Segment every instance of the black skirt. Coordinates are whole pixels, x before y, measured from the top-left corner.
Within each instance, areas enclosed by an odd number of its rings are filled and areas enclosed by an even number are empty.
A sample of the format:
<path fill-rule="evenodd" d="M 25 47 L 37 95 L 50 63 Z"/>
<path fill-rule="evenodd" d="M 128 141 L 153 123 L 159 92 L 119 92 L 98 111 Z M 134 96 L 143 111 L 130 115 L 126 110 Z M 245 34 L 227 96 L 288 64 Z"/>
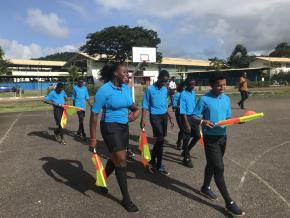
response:
<path fill-rule="evenodd" d="M 111 123 L 101 122 L 100 124 L 100 128 L 102 136 L 104 141 L 107 146 L 110 153 L 115 152 L 121 151 L 126 149 L 129 143 L 129 129 L 128 124 L 115 123 Z"/>

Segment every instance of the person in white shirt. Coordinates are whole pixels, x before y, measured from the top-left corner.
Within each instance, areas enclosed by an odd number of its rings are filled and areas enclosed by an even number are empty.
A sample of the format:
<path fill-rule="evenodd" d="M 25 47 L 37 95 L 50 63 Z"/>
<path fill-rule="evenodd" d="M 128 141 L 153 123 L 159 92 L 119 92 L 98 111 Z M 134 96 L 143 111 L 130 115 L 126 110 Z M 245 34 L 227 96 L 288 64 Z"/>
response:
<path fill-rule="evenodd" d="M 168 86 L 169 92 L 171 102 L 171 106 L 173 102 L 173 97 L 175 93 L 177 85 L 176 87 L 175 78 L 176 77 L 171 77 L 170 81 Z"/>

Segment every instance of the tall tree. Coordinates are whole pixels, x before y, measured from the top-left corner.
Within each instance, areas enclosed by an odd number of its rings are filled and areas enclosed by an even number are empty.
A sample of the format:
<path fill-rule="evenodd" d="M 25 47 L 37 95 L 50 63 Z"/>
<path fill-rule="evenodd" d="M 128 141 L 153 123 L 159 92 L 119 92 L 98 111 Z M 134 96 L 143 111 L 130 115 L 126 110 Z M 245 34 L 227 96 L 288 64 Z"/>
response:
<path fill-rule="evenodd" d="M 8 66 L 9 62 L 4 59 L 4 52 L 2 48 L 0 46 L 0 75 L 7 73 L 8 69 Z"/>
<path fill-rule="evenodd" d="M 289 46 L 287 42 L 283 42 L 283 43 L 278 44 L 274 51 L 270 53 L 270 55 L 268 56 L 275 57 L 290 57 L 290 44 Z"/>
<path fill-rule="evenodd" d="M 228 64 L 233 68 L 244 68 L 249 66 L 250 59 L 248 55 L 248 53 L 246 47 L 241 44 L 237 44 L 234 49 L 231 55 L 228 59 Z"/>
<path fill-rule="evenodd" d="M 132 47 L 156 47 L 156 49 L 161 42 L 156 31 L 145 29 L 142 27 L 135 27 L 131 28 L 125 25 L 126 26 L 116 26 L 108 27 L 100 31 L 93 33 L 87 34 L 87 40 L 86 44 L 81 47 L 80 50 L 91 55 L 101 55 L 100 61 L 103 62 L 113 61 L 116 62 L 122 62 L 127 59 L 132 60 Z M 157 52 L 157 61 L 161 61 L 163 55 L 159 52 Z"/>

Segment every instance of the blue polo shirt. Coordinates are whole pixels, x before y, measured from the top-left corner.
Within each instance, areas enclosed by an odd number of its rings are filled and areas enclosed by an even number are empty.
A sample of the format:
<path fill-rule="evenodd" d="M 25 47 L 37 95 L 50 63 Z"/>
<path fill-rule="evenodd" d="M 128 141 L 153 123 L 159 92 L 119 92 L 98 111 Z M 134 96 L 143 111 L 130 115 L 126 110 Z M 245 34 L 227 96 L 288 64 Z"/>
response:
<path fill-rule="evenodd" d="M 174 108 L 175 108 L 179 107 L 180 103 L 180 97 L 181 93 L 180 92 L 176 92 L 173 97 L 172 106 Z"/>
<path fill-rule="evenodd" d="M 50 91 L 48 95 L 44 97 L 44 101 L 50 101 L 56 104 L 59 104 L 64 105 L 65 103 L 65 98 L 67 98 L 67 95 L 63 89 L 59 94 L 54 90 L 53 90 L 51 91 Z"/>
<path fill-rule="evenodd" d="M 76 87 L 75 85 L 73 90 L 72 97 L 72 98 L 74 102 L 74 106 L 81 108 L 85 110 L 86 108 L 86 104 L 87 100 L 89 100 L 90 99 L 87 87 L 84 86 L 80 87 L 76 85 Z"/>
<path fill-rule="evenodd" d="M 101 120 L 108 123 L 115 122 L 123 124 L 127 124 L 128 122 L 128 109 L 133 103 L 130 90 L 128 86 L 124 84 L 122 84 L 120 88 L 115 86 L 112 82 L 107 82 L 101 87 L 97 91 L 94 99 L 94 103 L 91 110 L 92 112 L 99 113 L 102 109 L 102 116 Z"/>
<path fill-rule="evenodd" d="M 190 91 L 186 90 L 183 90 L 180 97 L 180 114 L 185 115 L 193 115 L 193 113 L 196 103 L 196 95 L 195 91 L 188 92 Z"/>
<path fill-rule="evenodd" d="M 194 110 L 193 114 L 194 116 L 208 120 L 214 123 L 231 118 L 231 106 L 230 99 L 227 95 L 223 94 L 216 96 L 210 92 L 201 97 Z M 203 131 L 204 135 L 226 135 L 226 127 L 214 126 L 216 127 L 210 128 L 203 128 Z"/>
<path fill-rule="evenodd" d="M 150 114 L 155 115 L 161 115 L 166 113 L 167 112 L 168 104 L 168 91 L 166 87 L 163 86 L 159 89 L 155 84 L 150 86 L 146 89 L 145 94 L 143 99 L 142 108 L 145 109 L 149 110 Z"/>

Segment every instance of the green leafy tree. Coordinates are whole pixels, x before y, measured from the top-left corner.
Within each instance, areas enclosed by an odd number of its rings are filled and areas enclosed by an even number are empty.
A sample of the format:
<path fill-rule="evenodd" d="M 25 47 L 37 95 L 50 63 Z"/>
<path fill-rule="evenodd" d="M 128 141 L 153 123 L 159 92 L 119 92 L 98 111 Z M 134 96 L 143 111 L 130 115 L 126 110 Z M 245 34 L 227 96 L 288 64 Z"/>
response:
<path fill-rule="evenodd" d="M 270 53 L 270 55 L 268 56 L 275 57 L 290 57 L 290 44 L 289 46 L 287 42 L 283 42 L 283 43 L 278 44 L 274 51 Z"/>
<path fill-rule="evenodd" d="M 75 82 L 79 77 L 81 75 L 80 70 L 78 67 L 74 66 L 72 66 L 72 67 L 68 69 L 68 72 L 70 76 L 70 80 L 73 82 Z"/>
<path fill-rule="evenodd" d="M 116 26 L 108 27 L 100 31 L 93 33 L 87 34 L 87 40 L 86 44 L 81 47 L 80 50 L 93 56 L 101 55 L 100 62 L 123 62 L 127 59 L 132 60 L 132 47 L 156 47 L 156 49 L 161 42 L 156 31 L 145 29 L 142 27 L 135 27 L 131 28 L 125 25 L 123 26 Z M 157 61 L 161 62 L 162 58 L 162 54 L 159 52 L 157 52 Z"/>
<path fill-rule="evenodd" d="M 213 57 L 215 58 L 211 58 L 209 59 L 210 63 L 210 69 L 217 71 L 220 71 L 218 70 L 223 69 L 228 68 L 228 67 L 225 60 L 217 58 L 218 57 Z"/>
<path fill-rule="evenodd" d="M 250 59 L 248 55 L 248 53 L 246 47 L 240 44 L 237 44 L 233 51 L 228 59 L 228 64 L 233 68 L 244 68 L 249 67 Z"/>
<path fill-rule="evenodd" d="M 45 56 L 46 57 L 41 57 L 33 60 L 40 60 L 57 61 L 67 61 L 69 60 L 76 55 L 78 54 L 75 52 L 60 52 L 62 53 L 57 53 Z"/>
<path fill-rule="evenodd" d="M 8 69 L 8 66 L 9 62 L 4 59 L 4 52 L 2 48 L 0 46 L 0 75 L 7 73 Z"/>

